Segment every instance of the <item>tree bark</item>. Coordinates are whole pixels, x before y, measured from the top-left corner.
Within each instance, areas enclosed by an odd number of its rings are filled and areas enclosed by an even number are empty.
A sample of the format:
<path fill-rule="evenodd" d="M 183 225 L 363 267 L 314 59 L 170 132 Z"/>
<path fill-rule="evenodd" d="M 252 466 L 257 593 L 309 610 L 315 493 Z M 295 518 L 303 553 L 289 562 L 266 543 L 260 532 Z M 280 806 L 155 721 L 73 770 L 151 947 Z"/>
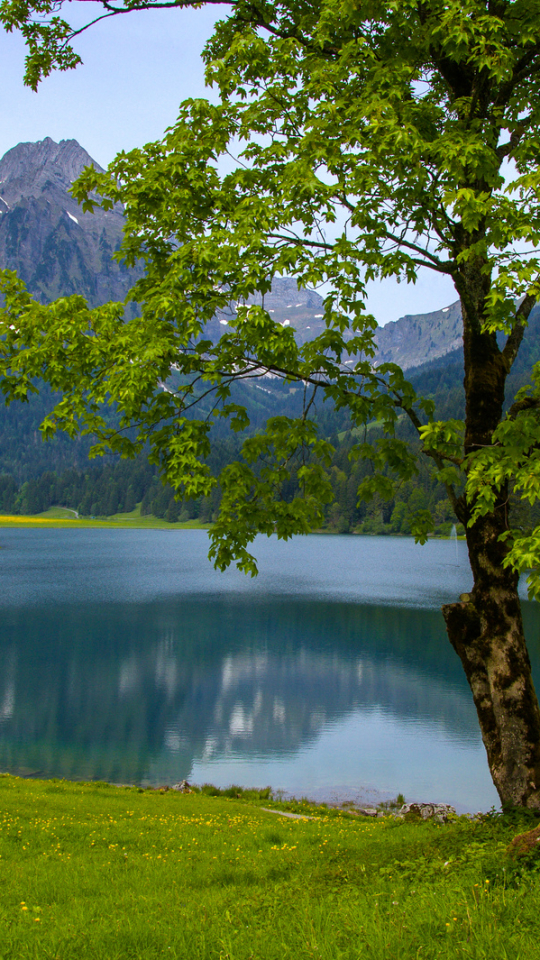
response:
<path fill-rule="evenodd" d="M 522 620 L 517 573 L 502 566 L 509 548 L 499 538 L 508 528 L 508 491 L 501 488 L 494 510 L 470 526 L 471 507 L 462 496 L 456 513 L 465 526 L 474 585 L 470 595 L 463 595 L 461 601 L 443 607 L 448 636 L 461 661 L 473 695 L 491 774 L 503 807 L 517 806 L 540 810 L 540 708 L 534 688 Z M 469 268 L 463 286 L 467 288 L 467 296 L 461 296 L 463 311 L 466 409 L 465 454 L 491 444 L 493 433 L 503 414 L 504 392 L 508 366 L 493 334 L 483 332 L 483 306 L 489 281 L 486 270 Z"/>
<path fill-rule="evenodd" d="M 474 586 L 470 598 L 442 607 L 450 642 L 461 660 L 473 696 L 491 774 L 503 807 L 520 806 L 540 811 L 540 710 L 532 679 L 530 662 L 524 635 L 516 573 L 503 568 L 504 545 L 497 540 L 502 530 L 494 515 L 478 520 L 466 533 L 474 580 Z"/>

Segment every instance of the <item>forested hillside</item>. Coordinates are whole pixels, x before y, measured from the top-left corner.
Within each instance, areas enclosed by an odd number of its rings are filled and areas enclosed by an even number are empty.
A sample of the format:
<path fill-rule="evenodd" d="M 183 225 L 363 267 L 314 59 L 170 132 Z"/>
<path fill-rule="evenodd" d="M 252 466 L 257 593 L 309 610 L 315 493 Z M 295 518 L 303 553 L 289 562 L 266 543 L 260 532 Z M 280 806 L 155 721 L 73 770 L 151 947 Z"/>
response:
<path fill-rule="evenodd" d="M 52 398 L 43 392 L 30 403 L 14 407 L 15 417 L 0 411 L 0 433 L 3 437 L 0 482 L 0 513 L 38 514 L 54 504 L 70 507 L 83 516 L 109 516 L 116 513 L 129 513 L 140 503 L 142 515 L 153 515 L 171 522 L 196 518 L 206 523 L 215 517 L 221 493 L 217 487 L 211 497 L 181 502 L 175 500 L 172 488 L 162 485 L 156 468 L 143 456 L 133 461 L 109 458 L 87 461 L 90 439 L 72 442 L 60 436 L 48 445 L 42 442 L 38 426 Z M 369 504 L 357 504 L 356 490 L 370 468 L 369 463 L 357 461 L 349 456 L 357 440 L 343 415 L 324 407 L 319 410 L 321 431 L 330 438 L 336 449 L 329 473 L 336 500 L 326 509 L 325 525 L 335 532 L 392 533 L 410 533 L 410 513 L 418 509 L 433 508 L 439 534 L 448 534 L 454 521 L 443 486 L 436 482 L 428 468 L 423 466 L 416 479 L 402 485 L 394 500 L 386 503 L 377 498 Z M 458 350 L 409 374 L 418 392 L 435 400 L 438 417 L 463 417 L 462 352 Z M 293 391 L 277 381 L 269 381 L 264 391 L 259 391 L 252 400 L 253 430 L 269 415 L 289 412 L 301 403 L 300 390 Z M 240 441 L 235 435 L 225 433 L 214 445 L 209 465 L 215 475 L 239 453 Z M 537 308 L 532 319 L 528 339 L 528 357 L 540 360 L 540 312 Z M 512 376 L 512 396 L 525 381 L 526 360 L 522 358 L 515 366 Z M 520 505 L 522 526 L 529 527 L 535 518 Z M 404 419 L 399 428 L 403 434 L 414 440 L 410 423 Z M 282 492 L 285 498 L 292 497 L 296 489 L 294 477 Z M 18 441 L 17 430 L 26 441 Z"/>
<path fill-rule="evenodd" d="M 0 407 L 0 511 L 6 513 L 36 514 L 56 504 L 76 510 L 82 516 L 109 516 L 116 513 L 129 513 L 140 503 L 142 512 L 172 522 L 197 518 L 205 522 L 212 520 L 218 508 L 220 495 L 217 487 L 211 497 L 183 502 L 175 501 L 172 488 L 161 485 L 156 467 L 149 465 L 144 455 L 134 461 L 119 461 L 111 457 L 89 461 L 90 437 L 72 441 L 61 435 L 49 443 L 43 443 L 38 426 L 53 401 L 51 393 L 44 389 L 27 404 L 15 404 L 10 408 Z M 402 485 L 395 499 L 387 503 L 375 499 L 371 504 L 356 503 L 356 491 L 370 464 L 350 459 L 350 452 L 358 438 L 352 434 L 345 416 L 322 404 L 318 412 L 321 431 L 330 438 L 336 449 L 329 473 L 336 500 L 326 509 L 325 525 L 336 532 L 393 533 L 410 533 L 410 513 L 418 509 L 433 508 L 438 532 L 448 533 L 454 521 L 442 487 L 425 466 L 415 480 Z M 443 357 L 410 371 L 409 375 L 418 393 L 433 398 L 439 418 L 463 418 L 462 350 L 456 350 Z M 262 386 L 246 385 L 237 388 L 236 400 L 249 403 L 254 432 L 271 415 L 293 413 L 300 407 L 303 391 L 269 378 Z M 536 308 L 532 315 L 522 355 L 514 365 L 508 402 L 526 381 L 526 370 L 530 363 L 540 359 L 540 309 Z M 237 437 L 225 430 L 214 447 L 210 467 L 214 474 L 238 455 L 240 443 Z M 534 518 L 520 505 L 522 526 L 529 527 Z M 405 419 L 399 426 L 403 434 L 413 439 L 411 426 Z M 296 488 L 294 477 L 282 494 L 285 498 L 292 497 Z"/>
<path fill-rule="evenodd" d="M 19 144 L 0 160 L 0 268 L 16 269 L 36 297 L 44 302 L 56 297 L 81 292 L 92 306 L 110 299 L 124 299 L 136 274 L 110 259 L 121 242 L 123 219 L 122 209 L 83 215 L 69 193 L 70 184 L 86 164 L 96 164 L 75 140 L 56 144 L 49 138 L 36 144 Z M 83 516 L 104 516 L 131 511 L 140 503 L 142 512 L 171 521 L 192 519 L 211 520 L 219 504 L 219 488 L 207 499 L 177 503 L 170 488 L 161 485 L 157 471 L 143 456 L 134 461 L 119 461 L 112 457 L 88 461 L 92 438 L 71 440 L 59 433 L 50 443 L 43 443 L 38 427 L 55 401 L 48 388 L 42 388 L 28 403 L 0 404 L 0 512 L 36 514 L 54 505 L 68 506 Z M 444 492 L 424 466 L 415 481 L 403 485 L 393 501 L 356 505 L 356 488 L 370 466 L 349 456 L 358 438 L 351 434 L 346 416 L 320 403 L 317 416 L 321 433 L 330 438 L 337 449 L 329 472 L 336 500 L 327 508 L 325 524 L 330 530 L 408 533 L 410 511 L 432 506 L 440 532 L 447 532 L 452 523 Z M 404 317 L 377 330 L 377 362 L 394 361 L 406 369 L 418 393 L 435 400 L 437 418 L 463 418 L 464 408 L 462 353 L 458 347 L 461 321 L 458 302 L 429 314 Z M 315 290 L 299 290 L 295 281 L 282 277 L 265 297 L 265 307 L 277 322 L 294 328 L 301 343 L 322 331 L 323 300 Z M 252 432 L 260 428 L 271 415 L 298 415 L 302 403 L 303 387 L 268 377 L 235 386 L 233 400 L 249 407 Z M 530 365 L 540 359 L 540 307 L 531 314 L 529 328 L 509 381 L 508 403 L 523 383 Z M 225 425 L 219 427 L 209 466 L 214 474 L 239 454 L 239 439 Z M 216 339 L 235 315 L 236 303 L 209 323 L 208 335 Z M 293 496 L 296 486 L 294 475 L 282 493 L 285 498 Z M 399 426 L 404 435 L 411 436 L 410 424 L 404 421 Z M 524 526 L 531 520 L 523 516 Z"/>

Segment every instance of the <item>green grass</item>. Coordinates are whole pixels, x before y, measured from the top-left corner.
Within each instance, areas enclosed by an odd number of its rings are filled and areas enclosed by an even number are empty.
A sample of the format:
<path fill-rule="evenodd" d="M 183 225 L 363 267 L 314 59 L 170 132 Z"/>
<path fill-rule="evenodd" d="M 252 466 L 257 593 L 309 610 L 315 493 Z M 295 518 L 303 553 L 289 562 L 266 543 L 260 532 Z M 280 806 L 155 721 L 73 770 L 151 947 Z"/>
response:
<path fill-rule="evenodd" d="M 110 517 L 82 518 L 76 518 L 71 510 L 61 507 L 52 507 L 38 515 L 0 515 L 0 527 L 38 527 L 89 528 L 125 528 L 173 530 L 178 529 L 208 529 L 210 524 L 202 523 L 195 519 L 184 522 L 171 523 L 151 516 L 141 516 L 134 511 L 130 514 L 117 514 Z"/>
<path fill-rule="evenodd" d="M 285 958 L 400 960 L 415 958 L 481 958 L 513 960 L 540 958 L 539 862 L 513 864 L 504 853 L 511 836 L 533 826 L 535 821 L 493 817 L 474 823 L 461 818 L 449 825 L 404 823 L 388 817 L 376 821 L 305 804 L 280 805 L 312 815 L 313 820 L 289 820 L 263 810 L 262 806 L 280 806 L 267 799 L 182 794 L 59 781 L 40 782 L 1 776 L 0 785 L 0 958 L 52 960 L 186 958 L 229 960 L 278 960 Z"/>
<path fill-rule="evenodd" d="M 77 519 L 76 511 L 72 509 L 60 506 L 53 506 L 37 515 L 41 518 L 48 519 L 55 519 L 70 520 Z"/>

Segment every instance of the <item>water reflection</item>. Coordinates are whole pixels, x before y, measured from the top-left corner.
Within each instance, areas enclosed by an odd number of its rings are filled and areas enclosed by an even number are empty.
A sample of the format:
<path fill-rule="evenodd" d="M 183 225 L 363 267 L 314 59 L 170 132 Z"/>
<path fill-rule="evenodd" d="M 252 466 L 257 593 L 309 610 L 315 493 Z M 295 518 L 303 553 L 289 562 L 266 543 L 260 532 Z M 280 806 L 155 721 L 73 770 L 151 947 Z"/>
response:
<path fill-rule="evenodd" d="M 164 782 L 191 776 L 194 763 L 236 758 L 272 761 L 294 757 L 324 733 L 354 715 L 379 716 L 398 727 L 413 723 L 423 732 L 427 754 L 435 727 L 437 744 L 478 745 L 477 722 L 459 662 L 445 639 L 440 615 L 434 611 L 288 600 L 253 603 L 239 597 L 207 603 L 185 599 L 144 604 L 70 605 L 4 609 L 3 641 L 0 647 L 0 765 L 5 769 L 43 775 L 105 779 L 117 782 Z M 358 782 L 367 776 L 352 755 L 348 764 Z"/>
<path fill-rule="evenodd" d="M 0 768 L 25 774 L 155 784 L 193 777 L 227 784 L 234 780 L 312 794 L 340 786 L 345 790 L 371 787 L 394 794 L 400 789 L 421 799 L 443 799 L 469 809 L 489 806 L 496 800 L 487 770 L 474 710 L 460 664 L 448 643 L 439 610 L 356 603 L 266 591 L 228 590 L 219 595 L 201 590 L 149 589 L 143 601 L 108 602 L 108 593 L 78 581 L 74 573 L 83 562 L 71 545 L 66 557 L 55 559 L 61 579 L 38 584 L 31 601 L 19 602 L 23 567 L 8 571 L 18 594 L 3 590 L 0 642 Z M 537 605 L 524 605 L 534 671 L 539 674 L 539 619 Z M 47 568 L 45 551 L 35 553 L 32 577 L 40 565 Z M 400 541 L 390 544 L 394 564 Z M 133 575 L 145 583 L 140 563 Z M 23 588 L 30 595 L 30 577 Z"/>

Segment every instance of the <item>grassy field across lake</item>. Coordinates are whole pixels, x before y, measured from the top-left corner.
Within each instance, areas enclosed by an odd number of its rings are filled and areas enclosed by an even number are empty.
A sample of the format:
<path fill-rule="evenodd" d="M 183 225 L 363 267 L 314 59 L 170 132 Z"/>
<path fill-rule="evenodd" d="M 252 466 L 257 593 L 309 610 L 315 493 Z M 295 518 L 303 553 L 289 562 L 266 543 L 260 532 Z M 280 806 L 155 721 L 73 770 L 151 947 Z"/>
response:
<path fill-rule="evenodd" d="M 0 515 L 0 527 L 10 527 L 23 528 L 28 527 L 101 528 L 161 529 L 165 530 L 186 529 L 208 529 L 209 524 L 204 524 L 195 519 L 184 522 L 170 523 L 164 520 L 151 516 L 140 516 L 140 508 L 130 514 L 117 514 L 110 517 L 91 517 L 79 518 L 74 511 L 63 507 L 52 507 L 38 515 Z"/>
<path fill-rule="evenodd" d="M 316 958 L 327 960 L 410 960 L 414 958 L 481 958 L 515 960 L 540 957 L 540 861 L 537 854 L 514 862 L 505 851 L 513 835 L 532 828 L 538 820 L 521 817 L 488 817 L 473 822 L 461 817 L 451 824 L 408 823 L 389 817 L 370 819 L 300 803 L 279 805 L 267 798 L 225 797 L 64 782 L 27 780 L 4 775 L 0 776 L 0 957 L 4 960 L 35 958 L 42 960 L 151 960 L 165 957 L 186 960 L 272 960 Z M 302 813 L 313 819 L 288 819 L 262 808 L 268 807 Z"/>

